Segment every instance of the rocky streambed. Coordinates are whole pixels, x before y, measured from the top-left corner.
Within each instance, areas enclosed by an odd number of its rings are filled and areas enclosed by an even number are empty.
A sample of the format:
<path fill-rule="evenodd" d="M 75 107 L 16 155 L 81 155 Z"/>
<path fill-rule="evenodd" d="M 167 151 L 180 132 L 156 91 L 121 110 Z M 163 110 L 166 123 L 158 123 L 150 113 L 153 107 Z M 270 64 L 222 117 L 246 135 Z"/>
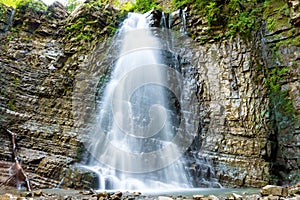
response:
<path fill-rule="evenodd" d="M 84 191 L 80 190 L 50 189 L 37 190 L 30 192 L 15 189 L 8 187 L 0 190 L 0 200 L 31 200 L 38 199 L 42 200 L 46 199 L 65 200 L 87 200 L 91 199 L 96 200 L 122 200 L 120 199 L 129 200 L 149 199 L 158 200 L 179 200 L 183 199 L 198 200 L 266 200 L 280 200 L 287 199 L 300 200 L 300 182 L 295 185 L 288 187 L 277 186 L 273 185 L 268 185 L 260 189 L 256 188 L 224 188 L 220 189 L 204 188 L 199 188 L 182 190 L 140 191 L 95 191 L 92 189 Z"/>

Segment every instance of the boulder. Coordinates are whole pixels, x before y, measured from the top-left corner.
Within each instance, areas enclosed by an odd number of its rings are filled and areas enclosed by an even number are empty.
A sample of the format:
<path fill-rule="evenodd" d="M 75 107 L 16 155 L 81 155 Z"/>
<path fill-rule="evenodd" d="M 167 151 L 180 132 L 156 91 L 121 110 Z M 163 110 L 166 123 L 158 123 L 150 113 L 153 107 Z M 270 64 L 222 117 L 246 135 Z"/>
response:
<path fill-rule="evenodd" d="M 272 185 L 268 185 L 264 187 L 263 187 L 260 192 L 262 196 L 268 196 L 270 195 L 275 196 L 284 197 L 288 196 L 288 189 L 284 187 L 280 186 Z"/>

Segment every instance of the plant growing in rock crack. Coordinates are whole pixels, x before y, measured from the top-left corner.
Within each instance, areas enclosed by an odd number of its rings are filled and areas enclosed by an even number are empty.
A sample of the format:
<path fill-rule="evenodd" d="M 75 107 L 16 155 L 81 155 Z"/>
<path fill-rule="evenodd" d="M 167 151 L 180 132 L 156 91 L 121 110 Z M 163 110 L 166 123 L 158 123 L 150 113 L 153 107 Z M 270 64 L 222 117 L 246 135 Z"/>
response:
<path fill-rule="evenodd" d="M 290 12 L 289 8 L 286 2 L 287 1 L 270 0 L 269 1 L 265 1 L 263 4 L 264 11 L 263 14 L 263 18 L 266 22 L 266 24 L 268 31 L 274 31 L 278 28 L 284 26 L 290 26 L 289 22 L 289 18 Z"/>
<path fill-rule="evenodd" d="M 28 8 L 33 10 L 33 11 L 38 13 L 39 12 L 45 12 L 47 9 L 46 3 L 45 5 L 42 1 L 36 0 L 22 0 L 24 1 L 20 1 L 17 5 L 16 3 L 16 9 L 21 9 L 23 7 L 28 7 Z"/>
<path fill-rule="evenodd" d="M 71 13 L 74 9 L 75 11 L 75 8 L 79 5 L 80 5 L 81 2 L 77 0 L 68 0 L 66 6 L 66 10 L 67 8 L 68 13 Z"/>
<path fill-rule="evenodd" d="M 289 69 L 288 67 L 284 67 L 280 69 L 276 68 L 272 69 L 268 74 L 269 74 L 268 80 L 271 108 L 276 113 L 281 113 L 282 117 L 287 118 L 285 119 L 290 119 L 291 122 L 293 122 L 295 118 L 294 113 L 293 102 L 291 98 L 289 98 L 289 95 L 287 91 L 281 89 L 281 86 L 280 81 L 285 74 L 288 73 Z"/>
<path fill-rule="evenodd" d="M 207 27 L 222 27 L 223 31 L 223 35 L 215 38 L 214 31 L 207 31 L 206 35 L 212 39 L 219 39 L 223 36 L 232 38 L 239 34 L 245 38 L 252 37 L 252 32 L 258 29 L 261 22 L 259 17 L 263 16 L 263 18 L 267 23 L 270 30 L 273 30 L 280 26 L 280 24 L 288 24 L 286 18 L 281 20 L 280 16 L 289 16 L 289 7 L 285 1 L 271 0 L 260 1 L 258 0 L 251 1 L 245 0 L 230 0 L 226 1 L 212 0 L 213 1 L 205 0 L 186 0 L 182 1 L 178 0 L 172 0 L 172 5 L 173 3 L 175 9 L 187 7 L 191 8 L 191 14 L 205 18 L 207 21 Z M 272 14 L 273 11 L 276 14 Z M 279 24 L 277 23 L 279 20 Z"/>

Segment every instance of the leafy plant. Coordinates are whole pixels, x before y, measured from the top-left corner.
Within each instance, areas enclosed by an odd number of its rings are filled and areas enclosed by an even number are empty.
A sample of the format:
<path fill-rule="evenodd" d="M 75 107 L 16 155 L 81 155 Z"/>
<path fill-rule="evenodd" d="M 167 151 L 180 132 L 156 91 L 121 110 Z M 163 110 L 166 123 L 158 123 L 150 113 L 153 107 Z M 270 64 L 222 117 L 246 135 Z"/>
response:
<path fill-rule="evenodd" d="M 245 35 L 249 36 L 252 30 L 256 28 L 258 24 L 257 17 L 261 11 L 258 5 L 258 0 L 249 1 L 247 0 L 230 0 L 226 1 L 214 0 L 186 0 L 182 1 L 178 0 L 172 0 L 172 4 L 175 5 L 175 8 L 182 8 L 188 6 L 190 6 L 195 14 L 199 15 L 206 18 L 208 23 L 208 27 L 217 26 L 222 26 L 226 31 L 225 36 L 229 37 L 233 37 L 237 34 Z M 212 35 L 212 38 L 220 38 L 220 36 L 216 37 Z"/>
<path fill-rule="evenodd" d="M 28 8 L 30 8 L 36 11 L 45 11 L 47 10 L 47 6 L 41 1 L 37 0 L 24 0 L 22 1 L 21 1 L 18 3 L 16 9 L 17 7 L 17 9 L 22 7 L 24 6 L 28 6 Z"/>
<path fill-rule="evenodd" d="M 70 26 L 66 27 L 66 29 L 64 29 L 68 32 L 69 31 L 78 31 L 84 27 L 86 23 L 86 18 L 82 17 L 83 18 L 79 18 Z"/>
<path fill-rule="evenodd" d="M 281 89 L 280 79 L 281 81 L 283 77 L 289 71 L 288 67 L 284 67 L 280 69 L 276 68 L 275 68 L 270 71 L 268 77 L 269 93 L 271 102 L 271 106 L 278 112 L 278 111 L 285 115 L 287 117 L 292 116 L 294 112 L 293 103 L 291 99 L 290 99 L 287 91 Z"/>
<path fill-rule="evenodd" d="M 205 12 L 206 18 L 208 21 L 209 26 L 210 26 L 215 22 L 218 20 L 219 13 L 221 12 L 220 8 L 222 7 L 215 2 L 209 2 L 208 5 L 205 6 Z"/>
<path fill-rule="evenodd" d="M 1 3 L 7 6 L 11 7 L 16 8 L 19 3 L 23 1 L 21 0 L 0 0 L 0 4 Z"/>
<path fill-rule="evenodd" d="M 226 26 L 228 26 L 228 30 L 226 34 L 226 36 L 234 37 L 237 33 L 242 34 L 249 36 L 252 30 L 257 27 L 257 23 L 256 18 L 257 14 L 259 11 L 255 9 L 254 9 L 250 11 L 245 11 L 238 13 L 236 17 L 231 18 L 230 23 Z"/>
<path fill-rule="evenodd" d="M 136 5 L 130 1 L 123 3 L 119 0 L 115 0 L 113 3 L 113 5 L 119 9 L 120 9 L 121 12 L 130 12 L 134 11 L 135 7 L 134 5 Z"/>
<path fill-rule="evenodd" d="M 76 7 L 81 4 L 81 2 L 77 0 L 68 0 L 66 6 L 67 11 L 70 13 L 74 10 L 75 10 Z"/>
<path fill-rule="evenodd" d="M 274 31 L 278 28 L 284 26 L 282 25 L 289 26 L 290 26 L 289 21 L 289 17 L 290 11 L 286 1 L 280 0 L 268 0 L 263 3 L 264 10 L 263 14 L 263 18 L 266 22 L 267 29 L 270 31 Z"/>
<path fill-rule="evenodd" d="M 136 12 L 146 13 L 148 11 L 154 8 L 158 8 L 155 0 L 136 0 L 135 4 L 133 4 L 133 10 Z"/>
<path fill-rule="evenodd" d="M 74 37 L 78 40 L 83 40 L 87 42 L 92 40 L 92 38 L 93 34 L 87 29 L 85 29 L 87 23 L 85 22 L 87 21 L 86 18 L 82 17 L 83 18 L 78 18 L 73 24 L 65 28 L 65 29 L 67 33 L 69 38 Z"/>
<path fill-rule="evenodd" d="M 11 98 L 8 103 L 8 106 L 9 110 L 10 110 L 14 111 L 15 109 L 15 99 Z"/>

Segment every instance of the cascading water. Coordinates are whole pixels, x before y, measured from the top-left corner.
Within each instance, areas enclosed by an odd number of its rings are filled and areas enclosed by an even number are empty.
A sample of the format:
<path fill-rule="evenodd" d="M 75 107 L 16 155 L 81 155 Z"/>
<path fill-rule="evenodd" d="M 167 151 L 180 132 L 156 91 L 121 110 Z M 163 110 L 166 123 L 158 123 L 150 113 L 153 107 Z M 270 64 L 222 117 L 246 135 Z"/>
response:
<path fill-rule="evenodd" d="M 197 132 L 197 105 L 193 92 L 189 91 L 189 83 L 184 82 L 179 73 L 171 67 L 164 64 L 162 47 L 159 39 L 150 28 L 144 15 L 131 12 L 117 33 L 120 41 L 118 57 L 114 61 L 110 79 L 107 83 L 101 97 L 95 122 L 91 135 L 92 140 L 89 151 L 93 157 L 86 167 L 96 172 L 99 176 L 100 189 L 173 189 L 193 187 L 192 179 L 188 176 L 187 170 L 184 165 L 185 161 L 182 156 L 192 142 Z"/>

